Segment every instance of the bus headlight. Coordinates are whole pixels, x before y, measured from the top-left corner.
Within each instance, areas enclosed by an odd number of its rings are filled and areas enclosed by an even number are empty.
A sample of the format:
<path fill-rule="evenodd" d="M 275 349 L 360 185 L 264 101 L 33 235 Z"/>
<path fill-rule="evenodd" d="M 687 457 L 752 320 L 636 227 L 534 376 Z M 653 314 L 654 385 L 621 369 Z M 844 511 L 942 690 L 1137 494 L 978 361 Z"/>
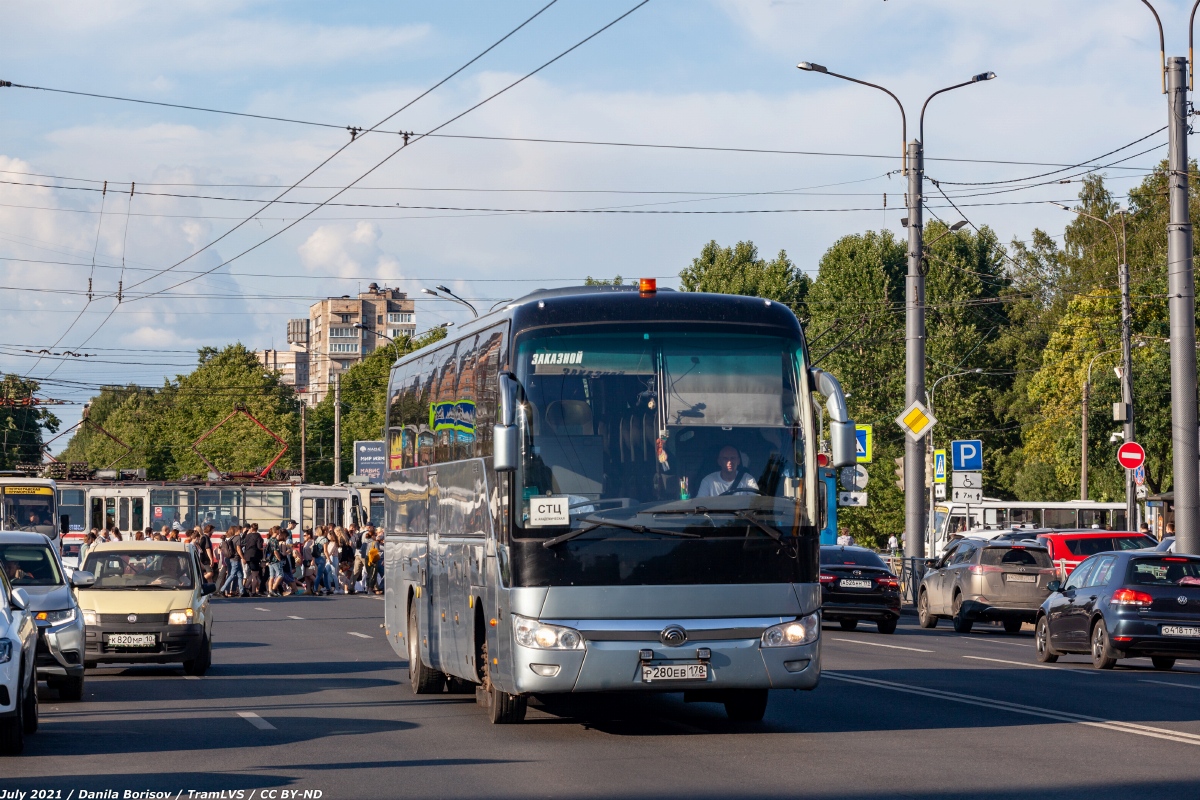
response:
<path fill-rule="evenodd" d="M 544 650 L 574 650 L 583 649 L 583 639 L 579 631 L 566 627 L 546 624 L 536 620 L 512 614 L 514 637 L 518 644 L 528 648 Z"/>
<path fill-rule="evenodd" d="M 170 611 L 168 619 L 168 624 L 173 625 L 186 625 L 192 622 L 194 611 L 190 608 L 184 610 Z"/>
<path fill-rule="evenodd" d="M 820 627 L 820 616 L 818 611 L 800 619 L 773 626 L 764 631 L 761 638 L 761 647 L 780 647 L 810 644 L 818 638 Z"/>

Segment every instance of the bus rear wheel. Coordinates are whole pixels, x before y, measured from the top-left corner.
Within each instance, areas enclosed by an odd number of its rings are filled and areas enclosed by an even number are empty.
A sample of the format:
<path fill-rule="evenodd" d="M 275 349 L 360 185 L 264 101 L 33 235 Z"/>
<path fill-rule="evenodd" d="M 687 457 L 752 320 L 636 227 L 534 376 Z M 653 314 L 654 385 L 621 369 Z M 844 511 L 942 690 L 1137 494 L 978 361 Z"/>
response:
<path fill-rule="evenodd" d="M 439 671 L 434 670 L 424 665 L 421 658 L 419 633 L 416 608 L 415 604 L 409 608 L 408 625 L 408 664 L 411 688 L 414 694 L 427 694 L 442 693 L 446 683 L 446 676 Z"/>

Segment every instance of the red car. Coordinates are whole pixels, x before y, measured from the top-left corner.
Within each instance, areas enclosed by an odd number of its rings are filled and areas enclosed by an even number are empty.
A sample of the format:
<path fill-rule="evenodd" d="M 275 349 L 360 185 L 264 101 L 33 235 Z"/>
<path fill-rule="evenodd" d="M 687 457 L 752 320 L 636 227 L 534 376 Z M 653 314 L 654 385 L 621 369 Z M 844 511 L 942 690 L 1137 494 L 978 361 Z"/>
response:
<path fill-rule="evenodd" d="M 1052 560 L 1056 566 L 1063 564 L 1065 568 L 1065 575 L 1069 575 L 1076 566 L 1092 555 L 1103 552 L 1132 550 L 1155 547 L 1158 543 L 1155 539 L 1142 533 L 1110 531 L 1090 529 L 1086 530 L 1064 531 L 1037 534 L 1036 539 L 1047 547 Z"/>

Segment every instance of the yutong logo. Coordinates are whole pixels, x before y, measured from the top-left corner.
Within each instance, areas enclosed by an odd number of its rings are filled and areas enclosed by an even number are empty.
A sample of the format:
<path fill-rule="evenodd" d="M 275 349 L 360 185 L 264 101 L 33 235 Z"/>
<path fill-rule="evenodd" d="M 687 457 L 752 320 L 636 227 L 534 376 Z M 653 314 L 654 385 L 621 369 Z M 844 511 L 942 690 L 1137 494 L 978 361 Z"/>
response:
<path fill-rule="evenodd" d="M 665 646 L 674 647 L 683 645 L 687 640 L 687 633 L 683 628 L 677 625 L 672 625 L 663 629 L 660 635 L 660 642 Z"/>

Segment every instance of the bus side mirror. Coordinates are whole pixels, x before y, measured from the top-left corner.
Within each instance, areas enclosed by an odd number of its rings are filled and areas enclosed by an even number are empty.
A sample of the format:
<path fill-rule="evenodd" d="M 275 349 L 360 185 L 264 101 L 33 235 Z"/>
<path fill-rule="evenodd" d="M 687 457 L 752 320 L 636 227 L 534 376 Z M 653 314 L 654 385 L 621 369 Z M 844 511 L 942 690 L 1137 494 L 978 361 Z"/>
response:
<path fill-rule="evenodd" d="M 64 535 L 69 533 L 69 515 L 64 514 L 60 515 L 59 526 L 60 533 Z"/>
<path fill-rule="evenodd" d="M 815 380 L 818 391 L 827 398 L 827 408 L 830 419 L 831 467 L 838 468 L 857 465 L 857 442 L 856 425 L 849 417 L 844 393 L 840 384 L 833 375 L 823 370 L 812 368 L 811 372 Z"/>
<path fill-rule="evenodd" d="M 498 472 L 514 472 L 518 462 L 518 441 L 515 420 L 519 382 L 509 373 L 500 373 L 499 378 L 499 398 L 498 421 L 493 428 L 493 467 Z"/>

